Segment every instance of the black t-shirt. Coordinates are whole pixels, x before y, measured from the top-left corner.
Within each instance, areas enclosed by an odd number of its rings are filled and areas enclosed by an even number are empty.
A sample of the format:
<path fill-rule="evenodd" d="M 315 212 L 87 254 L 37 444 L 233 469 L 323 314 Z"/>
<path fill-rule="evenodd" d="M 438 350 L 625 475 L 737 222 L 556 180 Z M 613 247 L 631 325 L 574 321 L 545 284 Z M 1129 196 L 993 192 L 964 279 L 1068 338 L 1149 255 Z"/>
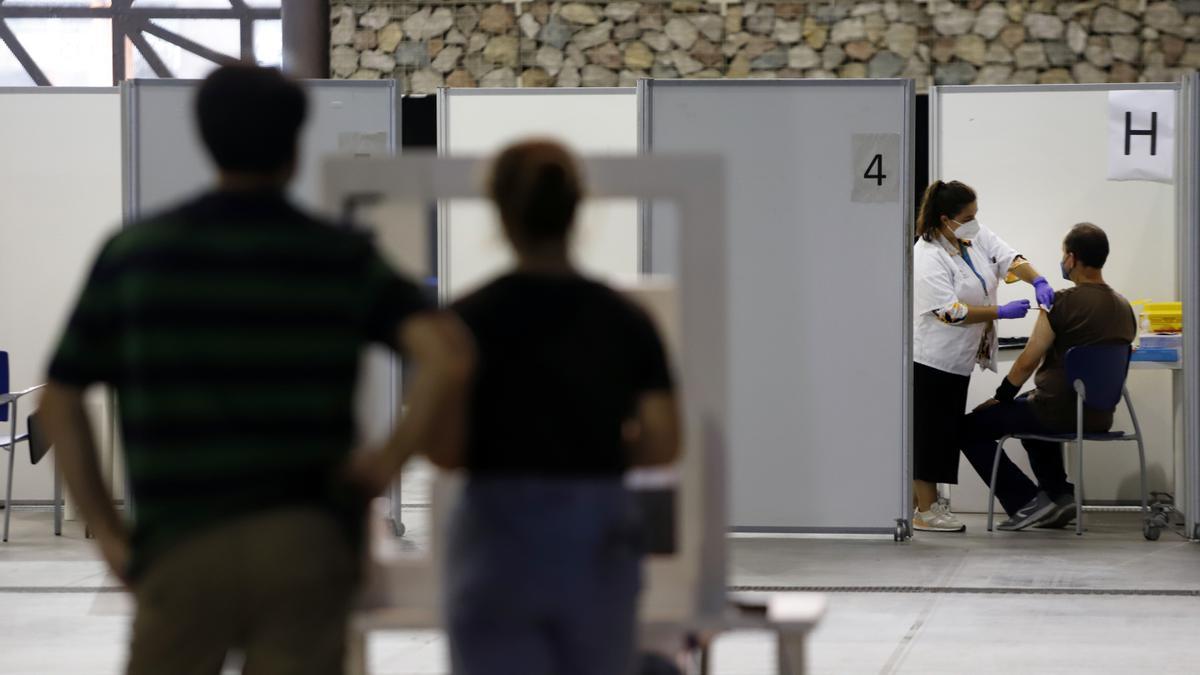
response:
<path fill-rule="evenodd" d="M 546 276 L 515 272 L 501 277 L 453 305 L 474 334 L 479 355 L 468 428 L 467 466 L 474 474 L 543 475 L 590 477 L 618 475 L 631 464 L 622 440 L 622 424 L 633 416 L 639 394 L 673 388 L 664 346 L 650 318 L 642 310 L 605 285 L 576 276 Z"/>

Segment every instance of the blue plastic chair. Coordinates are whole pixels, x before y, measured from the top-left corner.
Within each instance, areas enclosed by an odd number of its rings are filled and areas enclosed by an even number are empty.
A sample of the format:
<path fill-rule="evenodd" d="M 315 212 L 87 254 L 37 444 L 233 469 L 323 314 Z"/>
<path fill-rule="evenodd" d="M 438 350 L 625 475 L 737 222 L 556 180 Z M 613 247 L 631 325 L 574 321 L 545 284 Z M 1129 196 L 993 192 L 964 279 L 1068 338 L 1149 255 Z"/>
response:
<path fill-rule="evenodd" d="M 999 439 L 994 460 L 989 492 L 987 530 L 993 531 L 995 503 L 995 487 L 1004 444 L 1008 439 L 1027 439 L 1076 444 L 1075 498 L 1076 506 L 1076 535 L 1083 535 L 1083 441 L 1104 442 L 1136 442 L 1138 450 L 1142 509 L 1144 515 L 1143 534 L 1148 540 L 1157 540 L 1161 528 L 1150 515 L 1143 435 L 1129 394 L 1125 385 L 1132 349 L 1128 344 L 1081 346 L 1068 350 L 1065 361 L 1066 374 L 1076 393 L 1076 429 L 1074 433 L 1058 434 L 1012 434 Z M 1132 434 L 1119 431 L 1088 433 L 1083 432 L 1083 417 L 1085 407 L 1093 410 L 1114 411 L 1123 398 L 1135 430 Z"/>
<path fill-rule="evenodd" d="M 0 422 L 9 422 L 8 434 L 0 434 L 0 448 L 8 451 L 8 468 L 6 480 L 5 509 L 3 535 L 3 541 L 8 542 L 12 507 L 12 496 L 16 449 L 16 444 L 22 442 L 29 443 L 31 464 L 36 464 L 49 450 L 45 437 L 39 432 L 36 414 L 27 417 L 27 433 L 17 434 L 15 422 L 19 419 L 18 406 L 20 399 L 42 388 L 44 384 L 16 392 L 10 390 L 9 354 L 0 350 Z M 56 467 L 54 486 L 55 535 L 60 535 L 62 526 L 61 495 L 61 479 Z"/>

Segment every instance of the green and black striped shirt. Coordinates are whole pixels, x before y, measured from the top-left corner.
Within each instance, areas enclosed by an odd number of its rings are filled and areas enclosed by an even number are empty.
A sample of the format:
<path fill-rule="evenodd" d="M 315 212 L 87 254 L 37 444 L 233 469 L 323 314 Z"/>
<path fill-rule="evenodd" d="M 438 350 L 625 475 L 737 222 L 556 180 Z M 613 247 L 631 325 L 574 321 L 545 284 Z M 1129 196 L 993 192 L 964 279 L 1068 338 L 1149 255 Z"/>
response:
<path fill-rule="evenodd" d="M 408 317 L 433 306 L 416 285 L 397 276 L 365 235 L 315 220 L 292 207 L 279 192 L 243 194 L 215 192 L 118 232 L 101 249 L 49 369 L 50 380 L 78 387 L 103 382 L 115 387 L 130 485 L 135 505 L 133 574 L 139 574 L 158 552 L 201 528 L 264 509 L 306 504 L 344 510 L 339 474 L 355 440 L 353 402 L 361 354 L 369 342 L 396 346 L 397 327 Z"/>

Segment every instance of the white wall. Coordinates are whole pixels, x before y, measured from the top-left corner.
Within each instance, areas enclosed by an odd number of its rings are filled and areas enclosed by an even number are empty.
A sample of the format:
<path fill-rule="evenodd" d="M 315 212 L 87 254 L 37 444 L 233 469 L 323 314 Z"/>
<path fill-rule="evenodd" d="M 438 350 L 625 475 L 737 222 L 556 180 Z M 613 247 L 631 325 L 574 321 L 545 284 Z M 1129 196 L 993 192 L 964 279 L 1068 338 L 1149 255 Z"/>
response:
<path fill-rule="evenodd" d="M 1104 273 L 1109 284 L 1129 299 L 1178 300 L 1175 185 L 1146 182 L 1107 181 L 1108 92 L 1048 90 L 1035 92 L 953 91 L 941 93 L 940 178 L 961 180 L 975 188 L 979 196 L 979 219 L 1027 257 L 1057 290 L 1070 286 L 1059 274 L 1062 238 L 1073 224 L 1089 220 L 1107 231 L 1112 251 Z M 1174 477 L 1171 376 L 1167 371 L 1133 371 L 1128 383 L 1146 437 L 1151 490 L 1173 491 Z M 1085 483 L 1087 500 L 1137 499 L 1137 454 L 1132 444 L 1094 444 L 1085 451 Z M 986 509 L 986 489 L 964 458 L 959 473 L 960 487 L 953 492 L 955 508 L 961 512 Z M 968 410 L 989 397 L 1012 362 L 1004 360 L 999 374 L 976 372 L 972 379 Z M 1001 337 L 1029 335 L 1035 316 L 1031 314 L 1024 320 L 999 322 Z M 1001 287 L 999 303 L 1021 298 L 1034 300 L 1031 286 L 1018 284 Z M 1013 441 L 1009 454 L 1028 470 L 1024 451 Z M 1133 430 L 1122 408 L 1113 428 Z"/>
<path fill-rule="evenodd" d="M 538 92 L 515 90 L 447 91 L 442 100 L 447 107 L 441 118 L 446 125 L 441 136 L 448 143 L 440 149 L 447 156 L 489 156 L 512 142 L 531 137 L 552 138 L 563 143 L 579 156 L 637 154 L 637 103 L 635 89 Z M 509 266 L 512 260 L 492 206 L 480 201 L 456 201 L 445 208 L 448 271 L 444 271 L 442 281 L 452 298 L 478 286 Z M 578 264 L 588 273 L 615 282 L 633 282 L 638 276 L 638 235 L 636 200 L 591 200 L 581 210 L 572 250 Z"/>
<path fill-rule="evenodd" d="M 12 389 L 19 390 L 43 382 L 47 363 L 66 318 L 101 242 L 121 224 L 120 101 L 115 88 L 86 93 L 70 90 L 24 92 L 0 90 L 0 198 L 0 349 L 10 352 Z M 21 500 L 49 500 L 52 496 L 52 455 L 34 467 L 28 464 L 28 448 L 18 445 L 13 498 Z M 91 416 L 106 427 L 102 397 L 92 397 Z M 24 431 L 25 416 L 36 403 L 36 397 L 23 400 L 18 429 Z M 6 478 L 8 453 L 0 453 L 0 482 Z"/>

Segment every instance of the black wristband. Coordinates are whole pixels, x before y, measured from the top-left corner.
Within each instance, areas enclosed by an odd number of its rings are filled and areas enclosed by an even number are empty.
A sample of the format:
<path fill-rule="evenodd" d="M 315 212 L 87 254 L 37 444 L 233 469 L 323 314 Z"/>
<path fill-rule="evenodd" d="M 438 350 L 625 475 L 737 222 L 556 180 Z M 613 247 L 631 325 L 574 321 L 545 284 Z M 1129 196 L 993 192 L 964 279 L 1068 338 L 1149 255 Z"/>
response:
<path fill-rule="evenodd" d="M 1012 384 L 1005 376 L 996 390 L 994 397 L 997 401 L 1004 402 L 1013 400 L 1019 392 L 1019 386 Z"/>

